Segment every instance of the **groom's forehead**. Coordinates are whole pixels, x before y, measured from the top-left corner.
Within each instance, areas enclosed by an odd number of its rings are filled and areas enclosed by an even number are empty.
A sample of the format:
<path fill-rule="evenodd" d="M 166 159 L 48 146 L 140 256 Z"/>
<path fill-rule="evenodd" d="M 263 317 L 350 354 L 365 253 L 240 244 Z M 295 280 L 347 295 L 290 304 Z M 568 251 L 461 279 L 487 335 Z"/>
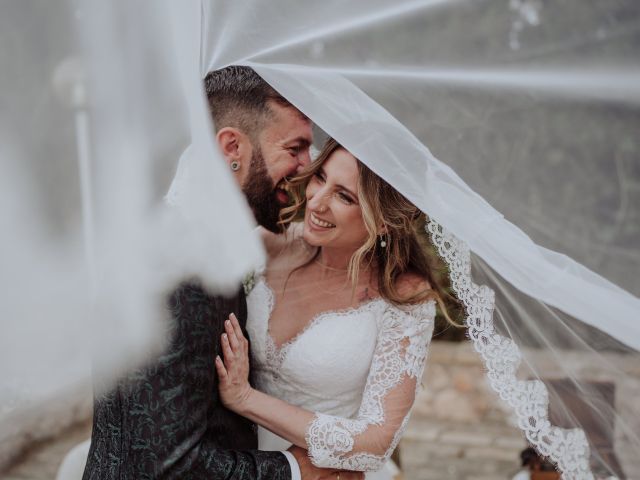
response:
<path fill-rule="evenodd" d="M 308 124 L 312 123 L 310 119 L 293 105 L 289 103 L 283 104 L 283 103 L 270 100 L 268 104 L 270 110 L 275 121 L 282 120 L 296 121 Z"/>
<path fill-rule="evenodd" d="M 266 126 L 268 130 L 270 130 L 278 136 L 292 142 L 296 141 L 306 146 L 311 144 L 313 140 L 312 122 L 308 117 L 292 106 L 285 107 L 279 106 L 277 110 L 273 109 L 273 114 Z"/>

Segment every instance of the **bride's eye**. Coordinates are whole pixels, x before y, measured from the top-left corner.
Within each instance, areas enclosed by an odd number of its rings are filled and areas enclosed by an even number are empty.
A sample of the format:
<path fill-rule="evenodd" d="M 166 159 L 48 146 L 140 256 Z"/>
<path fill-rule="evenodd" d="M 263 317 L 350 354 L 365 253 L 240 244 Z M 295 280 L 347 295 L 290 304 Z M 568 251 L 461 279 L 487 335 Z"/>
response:
<path fill-rule="evenodd" d="M 344 203 L 348 205 L 351 205 L 355 203 L 351 197 L 344 193 L 340 192 L 338 192 L 338 196 L 340 200 Z"/>
<path fill-rule="evenodd" d="M 325 181 L 324 175 L 319 171 L 318 171 L 314 173 L 314 178 L 321 183 L 324 183 Z"/>

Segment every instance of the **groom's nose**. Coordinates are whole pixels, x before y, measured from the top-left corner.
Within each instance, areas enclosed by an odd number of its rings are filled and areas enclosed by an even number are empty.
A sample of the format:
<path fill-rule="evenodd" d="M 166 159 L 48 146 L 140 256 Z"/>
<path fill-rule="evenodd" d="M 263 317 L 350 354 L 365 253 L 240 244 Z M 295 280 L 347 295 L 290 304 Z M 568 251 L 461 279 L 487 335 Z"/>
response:
<path fill-rule="evenodd" d="M 296 174 L 298 174 L 302 172 L 302 170 L 311 163 L 310 153 L 309 148 L 308 148 L 298 154 L 298 164 L 296 170 Z"/>

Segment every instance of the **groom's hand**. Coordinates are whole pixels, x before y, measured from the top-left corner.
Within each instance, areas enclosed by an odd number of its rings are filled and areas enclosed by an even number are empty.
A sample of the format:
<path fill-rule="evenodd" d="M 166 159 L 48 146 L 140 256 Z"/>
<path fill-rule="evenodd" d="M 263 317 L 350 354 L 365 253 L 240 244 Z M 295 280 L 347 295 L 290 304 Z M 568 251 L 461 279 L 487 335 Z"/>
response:
<path fill-rule="evenodd" d="M 335 480 L 339 478 L 341 480 L 364 480 L 364 472 L 340 471 L 316 467 L 311 462 L 307 454 L 307 451 L 297 446 L 293 446 L 288 449 L 294 456 L 300 468 L 302 480 Z"/>

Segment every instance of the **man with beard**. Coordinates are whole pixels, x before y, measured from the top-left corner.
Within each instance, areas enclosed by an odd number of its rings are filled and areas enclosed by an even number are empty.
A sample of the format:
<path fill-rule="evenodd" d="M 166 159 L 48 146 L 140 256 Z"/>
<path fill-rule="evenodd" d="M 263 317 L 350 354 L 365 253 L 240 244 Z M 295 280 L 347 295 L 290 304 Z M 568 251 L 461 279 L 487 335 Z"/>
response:
<path fill-rule="evenodd" d="M 244 292 L 240 287 L 235 297 L 227 298 L 211 295 L 197 281 L 179 286 L 169 299 L 172 321 L 171 339 L 167 350 L 147 367 L 131 374 L 116 385 L 115 389 L 95 401 L 92 438 L 83 479 L 88 480 L 129 479 L 281 479 L 362 478 L 362 473 L 337 472 L 313 467 L 303 450 L 293 448 L 291 452 L 265 452 L 257 450 L 257 432 L 254 424 L 223 407 L 219 399 L 214 359 L 220 352 L 220 336 L 224 331 L 224 322 L 233 311 L 244 328 L 247 313 Z M 215 126 L 217 143 L 235 178 L 245 195 L 258 223 L 270 231 L 278 232 L 278 210 L 289 201 L 282 182 L 309 163 L 309 150 L 312 140 L 311 122 L 248 67 L 231 66 L 208 74 L 205 79 L 205 87 Z"/>

